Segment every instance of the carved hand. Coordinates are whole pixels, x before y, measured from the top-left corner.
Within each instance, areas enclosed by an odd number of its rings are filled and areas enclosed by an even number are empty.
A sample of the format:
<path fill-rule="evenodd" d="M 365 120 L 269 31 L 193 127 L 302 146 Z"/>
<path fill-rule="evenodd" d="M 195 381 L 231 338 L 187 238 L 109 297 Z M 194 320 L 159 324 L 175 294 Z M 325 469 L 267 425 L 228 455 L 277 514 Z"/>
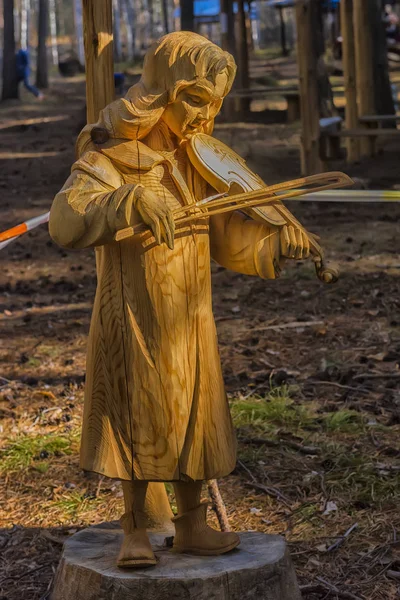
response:
<path fill-rule="evenodd" d="M 173 218 L 172 212 L 167 206 L 165 201 L 152 191 L 142 186 L 137 186 L 134 191 L 135 197 L 135 207 L 144 223 L 150 227 L 158 244 L 165 242 L 171 250 L 174 248 L 174 238 L 175 224 Z"/>
<path fill-rule="evenodd" d="M 309 240 L 305 232 L 298 228 L 296 228 L 290 225 L 286 225 L 282 227 L 280 234 L 281 255 L 285 257 L 298 260 L 308 258 L 310 254 L 310 247 Z"/>

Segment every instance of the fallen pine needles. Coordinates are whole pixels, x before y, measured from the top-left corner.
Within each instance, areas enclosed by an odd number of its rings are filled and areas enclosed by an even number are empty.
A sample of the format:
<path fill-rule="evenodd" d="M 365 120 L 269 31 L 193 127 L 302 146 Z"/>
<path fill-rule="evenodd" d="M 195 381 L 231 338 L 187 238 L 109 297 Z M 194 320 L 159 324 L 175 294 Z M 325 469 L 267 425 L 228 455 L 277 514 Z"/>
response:
<path fill-rule="evenodd" d="M 309 584 L 300 586 L 300 590 L 303 596 L 310 594 L 320 594 L 324 598 L 328 598 L 335 595 L 337 599 L 338 598 L 345 600 L 363 600 L 363 598 L 355 595 L 350 592 L 340 590 L 335 586 L 323 580 L 319 583 Z"/>
<path fill-rule="evenodd" d="M 301 453 L 305 454 L 316 455 L 321 454 L 321 450 L 319 447 L 311 446 L 306 446 L 293 441 L 289 440 L 282 439 L 276 440 L 265 438 L 238 438 L 241 443 L 257 445 L 265 445 L 271 447 L 280 447 L 283 445 L 295 450 Z"/>

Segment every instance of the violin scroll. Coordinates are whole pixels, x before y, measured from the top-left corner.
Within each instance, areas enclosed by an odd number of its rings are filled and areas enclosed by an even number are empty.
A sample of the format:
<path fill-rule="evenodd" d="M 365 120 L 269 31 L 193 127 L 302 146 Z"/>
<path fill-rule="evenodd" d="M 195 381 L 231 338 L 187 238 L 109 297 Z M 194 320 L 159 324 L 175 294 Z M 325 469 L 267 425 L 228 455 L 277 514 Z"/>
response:
<path fill-rule="evenodd" d="M 315 256 L 313 259 L 315 266 L 316 274 L 318 278 L 321 281 L 326 284 L 333 284 L 337 282 L 339 278 L 339 270 L 338 266 L 333 263 L 324 263 L 322 256 Z"/>

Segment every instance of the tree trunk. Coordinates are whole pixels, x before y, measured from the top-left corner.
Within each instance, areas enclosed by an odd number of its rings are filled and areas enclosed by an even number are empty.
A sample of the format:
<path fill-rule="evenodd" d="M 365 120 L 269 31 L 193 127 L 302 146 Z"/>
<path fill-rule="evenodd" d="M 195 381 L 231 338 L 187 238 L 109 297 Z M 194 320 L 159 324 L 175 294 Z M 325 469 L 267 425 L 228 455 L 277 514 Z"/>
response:
<path fill-rule="evenodd" d="M 124 0 L 126 8 L 127 14 L 127 26 L 131 33 L 131 52 L 128 51 L 128 57 L 130 56 L 133 61 L 139 54 L 140 50 L 138 21 L 137 16 L 138 14 L 136 10 L 135 0 Z"/>
<path fill-rule="evenodd" d="M 169 33 L 169 17 L 168 4 L 168 0 L 162 0 L 162 13 L 164 25 L 164 30 L 165 34 Z"/>
<path fill-rule="evenodd" d="M 17 46 L 19 45 L 21 40 L 20 41 L 21 24 L 20 20 L 21 18 L 20 5 L 20 1 L 17 0 L 17 2 L 14 2 L 14 37 L 16 45 Z"/>
<path fill-rule="evenodd" d="M 288 56 L 289 53 L 287 48 L 286 29 L 285 21 L 283 13 L 284 8 L 281 5 L 279 8 L 280 31 L 280 32 L 282 55 L 284 57 Z"/>
<path fill-rule="evenodd" d="M 236 56 L 235 39 L 235 32 L 234 21 L 233 4 L 232 0 L 220 0 L 220 15 L 221 37 L 221 45 L 224 50 L 230 52 L 234 56 Z"/>
<path fill-rule="evenodd" d="M 238 70 L 236 80 L 237 78 L 237 87 L 242 90 L 247 90 L 250 84 L 249 75 L 249 64 L 246 20 L 246 16 L 244 6 L 244 0 L 238 0 L 238 20 L 237 24 L 238 34 L 236 38 L 237 44 L 237 56 Z M 239 120 L 244 117 L 249 110 L 250 100 L 249 98 L 236 98 L 236 107 L 237 117 Z"/>
<path fill-rule="evenodd" d="M 221 40 L 221 45 L 224 50 L 231 53 L 236 58 L 235 35 L 235 26 L 232 0 L 220 0 L 220 18 Z M 224 101 L 222 112 L 223 118 L 227 121 L 231 121 L 236 119 L 236 110 L 237 102 L 240 102 L 240 99 L 234 98 L 228 96 Z M 232 87 L 237 88 L 239 84 L 237 78 L 236 78 Z"/>
<path fill-rule="evenodd" d="M 318 88 L 319 104 L 319 117 L 326 118 L 336 115 L 337 111 L 334 105 L 333 94 L 328 74 L 324 60 L 325 46 L 322 9 L 320 1 L 312 0 L 310 4 L 312 11 L 311 15 L 312 21 L 313 40 L 314 50 L 317 62 L 317 69 L 316 71 Z"/>
<path fill-rule="evenodd" d="M 141 6 L 136 14 L 140 14 L 141 23 L 140 32 L 140 49 L 142 54 L 146 51 L 148 47 L 151 43 L 151 39 L 152 33 L 150 27 L 150 19 L 149 4 L 149 0 L 141 0 Z"/>
<path fill-rule="evenodd" d="M 21 13 L 20 26 L 21 30 L 20 37 L 21 49 L 28 49 L 29 45 L 29 18 L 31 10 L 30 7 L 30 0 L 21 0 Z"/>
<path fill-rule="evenodd" d="M 123 0 L 121 8 L 121 13 L 122 19 L 124 23 L 126 35 L 126 46 L 125 50 L 127 61 L 133 61 L 135 56 L 133 39 L 134 39 L 133 25 L 131 17 L 130 18 L 129 0 Z"/>
<path fill-rule="evenodd" d="M 379 115 L 388 115 L 395 114 L 395 110 L 389 74 L 389 69 L 386 36 L 381 11 L 381 4 L 379 0 L 369 0 L 369 17 L 371 28 L 371 39 L 373 43 L 373 70 L 374 92 L 376 113 Z M 396 122 L 389 122 L 383 126 L 396 127 Z"/>
<path fill-rule="evenodd" d="M 149 44 L 152 43 L 155 38 L 155 28 L 154 15 L 154 11 L 153 0 L 147 0 L 148 4 L 149 21 L 150 39 L 148 40 Z"/>
<path fill-rule="evenodd" d="M 36 82 L 37 87 L 44 89 L 48 88 L 48 66 L 47 47 L 46 40 L 47 42 L 49 16 L 48 5 L 48 0 L 39 0 L 38 29 L 38 42 L 37 59 Z"/>
<path fill-rule="evenodd" d="M 55 0 L 49 0 L 50 25 L 51 41 L 52 59 L 53 65 L 58 65 L 59 59 L 58 47 L 57 36 L 57 24 L 56 7 Z"/>
<path fill-rule="evenodd" d="M 63 0 L 56 0 L 57 4 L 58 29 L 61 36 L 65 36 L 66 32 L 65 21 L 65 17 Z"/>
<path fill-rule="evenodd" d="M 361 117 L 376 114 L 375 99 L 375 88 L 373 78 L 373 42 L 371 38 L 371 27 L 369 10 L 366 10 L 366 5 L 365 0 L 353 0 L 354 37 L 355 45 L 356 76 L 357 90 L 358 116 Z M 375 149 L 375 141 L 373 138 L 365 137 L 360 140 L 360 150 L 361 156 L 373 156 Z M 360 124 L 360 128 L 367 128 L 366 124 Z"/>
<path fill-rule="evenodd" d="M 18 85 L 16 67 L 15 42 L 14 31 L 14 0 L 3 0 L 3 14 L 4 18 L 3 43 L 3 79 L 2 100 L 10 99 L 19 97 L 18 92 Z"/>
<path fill-rule="evenodd" d="M 194 0 L 180 0 L 181 22 L 181 31 L 194 31 Z"/>
<path fill-rule="evenodd" d="M 120 8 L 118 0 L 113 0 L 113 24 L 114 46 L 114 62 L 121 62 L 122 58 L 121 37 L 121 19 Z"/>
<path fill-rule="evenodd" d="M 74 21 L 76 41 L 76 49 L 79 61 L 81 65 L 85 65 L 85 54 L 84 50 L 83 29 L 82 3 L 81 0 L 73 0 L 74 6 Z"/>

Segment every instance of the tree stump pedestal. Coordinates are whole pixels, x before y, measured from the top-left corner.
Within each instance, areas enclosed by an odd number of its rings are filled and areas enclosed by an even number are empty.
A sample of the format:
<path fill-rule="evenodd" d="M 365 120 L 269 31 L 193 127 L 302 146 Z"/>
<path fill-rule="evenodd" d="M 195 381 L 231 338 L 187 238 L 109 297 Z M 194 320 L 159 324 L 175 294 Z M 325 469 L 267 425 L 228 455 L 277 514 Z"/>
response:
<path fill-rule="evenodd" d="M 164 542 L 168 533 L 156 532 L 150 534 L 151 542 L 158 560 L 158 565 L 145 569 L 123 570 L 116 567 L 116 560 L 122 541 L 122 531 L 117 524 L 108 523 L 88 528 L 73 535 L 65 544 L 55 581 L 52 600 L 253 600 L 300 600 L 301 596 L 294 571 L 284 539 L 278 536 L 252 532 L 240 533 L 241 543 L 238 549 L 221 556 L 202 557 L 171 552 Z"/>

